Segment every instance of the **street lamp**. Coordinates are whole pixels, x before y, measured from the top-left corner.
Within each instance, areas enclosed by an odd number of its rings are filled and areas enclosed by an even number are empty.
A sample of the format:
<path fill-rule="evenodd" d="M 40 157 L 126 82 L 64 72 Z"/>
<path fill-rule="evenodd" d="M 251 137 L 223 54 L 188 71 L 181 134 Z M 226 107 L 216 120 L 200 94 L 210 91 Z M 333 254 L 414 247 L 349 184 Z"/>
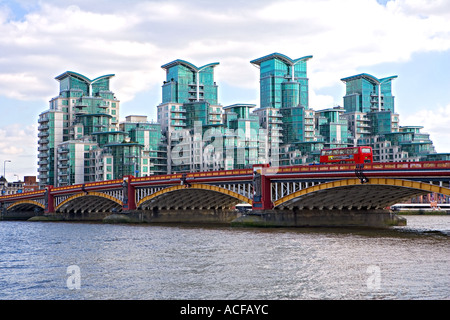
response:
<path fill-rule="evenodd" d="M 6 162 L 11 162 L 11 160 L 4 160 L 4 176 L 3 176 L 5 179 L 6 181 L 6 175 L 5 177 L 6 171 Z"/>
<path fill-rule="evenodd" d="M 4 173 L 3 177 L 4 179 L 1 193 L 2 195 L 6 193 L 6 186 L 7 186 L 5 174 L 6 170 L 5 169 L 6 162 L 11 162 L 11 160 L 4 160 Z"/>

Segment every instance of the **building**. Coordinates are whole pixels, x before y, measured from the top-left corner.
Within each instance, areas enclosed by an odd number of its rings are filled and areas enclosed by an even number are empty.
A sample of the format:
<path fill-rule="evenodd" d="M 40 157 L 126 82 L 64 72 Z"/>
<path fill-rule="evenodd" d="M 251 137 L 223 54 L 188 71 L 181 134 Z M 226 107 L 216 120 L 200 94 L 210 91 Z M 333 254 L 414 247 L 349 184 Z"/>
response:
<path fill-rule="evenodd" d="M 279 166 L 284 164 L 288 158 L 293 159 L 292 153 L 297 154 L 296 147 L 292 147 L 293 144 L 314 141 L 314 110 L 309 108 L 309 80 L 307 77 L 307 62 L 313 56 L 306 56 L 296 59 L 292 59 L 280 53 L 274 53 L 252 60 L 250 63 L 260 69 L 260 109 L 255 111 L 260 120 L 260 125 L 267 130 L 268 140 L 266 157 L 273 166 Z M 290 145 L 286 147 L 281 148 L 282 145 Z"/>
<path fill-rule="evenodd" d="M 1 194 L 3 195 L 7 195 L 21 193 L 37 191 L 39 188 L 38 184 L 36 181 L 36 176 L 24 176 L 24 181 L 20 181 L 20 179 L 17 180 L 19 181 L 8 182 L 5 177 L 1 176 L 0 179 L 0 186 Z"/>
<path fill-rule="evenodd" d="M 224 107 L 218 102 L 218 86 L 214 79 L 214 70 L 220 64 L 216 62 L 197 67 L 188 61 L 178 59 L 161 66 L 165 73 L 162 89 L 162 101 L 157 107 L 157 122 L 148 121 L 146 115 L 131 115 L 119 122 L 120 102 L 110 88 L 110 82 L 114 75 L 108 74 L 92 80 L 78 73 L 67 71 L 55 78 L 59 83 L 59 94 L 50 100 L 50 107 L 38 116 L 38 176 L 40 188 L 48 185 L 59 186 L 122 178 L 127 175 L 142 176 L 157 174 L 250 168 L 255 164 L 266 163 L 277 166 L 318 163 L 321 149 L 362 145 L 370 145 L 376 162 L 395 161 L 439 160 L 448 158 L 447 154 L 436 154 L 428 133 L 421 132 L 421 126 L 400 126 L 399 116 L 395 111 L 395 101 L 392 90 L 392 81 L 398 76 L 392 76 L 380 79 L 366 73 L 340 79 L 346 86 L 343 107 L 314 110 L 309 106 L 309 80 L 307 76 L 307 63 L 313 56 L 292 59 L 280 53 L 273 53 L 249 62 L 260 70 L 260 105 L 237 103 Z"/>
<path fill-rule="evenodd" d="M 340 79 L 346 84 L 346 94 L 343 99 L 344 103 L 344 108 L 346 112 L 361 112 L 366 113 L 377 110 L 379 111 L 384 110 L 388 110 L 394 113 L 394 97 L 392 94 L 392 81 L 398 77 L 396 76 L 392 76 L 380 79 L 366 73 L 356 75 Z"/>
<path fill-rule="evenodd" d="M 127 175 L 141 176 L 151 174 L 166 172 L 166 150 L 162 136 L 160 124 L 147 122 L 147 116 L 127 116 L 125 123 L 119 123 L 120 102 L 110 90 L 110 79 L 115 75 L 109 74 L 92 80 L 78 73 L 68 71 L 54 78 L 60 82 L 59 95 L 50 100 L 50 108 L 39 115 L 38 168 L 39 187 L 48 185 L 59 186 L 122 178 Z"/>
<path fill-rule="evenodd" d="M 202 126 L 215 125 L 220 125 L 222 122 L 222 106 L 218 104 L 218 87 L 214 80 L 214 69 L 219 63 L 211 63 L 201 67 L 197 67 L 191 63 L 184 60 L 177 59 L 160 67 L 166 71 L 166 79 L 163 83 L 162 90 L 162 103 L 157 106 L 157 118 L 167 142 L 167 170 L 169 173 L 174 172 L 182 172 L 195 171 L 200 169 L 200 162 L 193 163 L 193 158 L 194 150 L 193 131 L 194 127 L 200 123 Z M 175 148 L 177 152 L 175 159 L 173 158 L 174 152 L 170 152 Z"/>
<path fill-rule="evenodd" d="M 429 134 L 420 132 L 423 127 L 417 126 L 400 126 L 399 114 L 395 113 L 395 101 L 392 91 L 392 81 L 398 76 L 392 76 L 379 79 L 366 73 L 356 75 L 340 79 L 346 84 L 346 94 L 343 98 L 345 114 L 341 115 L 347 119 L 351 138 L 355 145 L 368 145 L 373 148 L 374 156 L 374 161 L 378 162 L 401 161 L 418 161 L 425 160 L 427 155 L 435 153 L 433 144 L 429 137 Z"/>
<path fill-rule="evenodd" d="M 226 162 L 224 164 L 224 169 L 240 169 L 253 167 L 251 165 L 265 162 L 265 149 L 260 151 L 259 139 L 265 135 L 260 131 L 259 120 L 258 116 L 249 112 L 257 106 L 253 104 L 235 104 L 223 108 L 225 112 L 224 117 L 224 126 L 226 135 L 224 135 L 224 158 Z M 265 148 L 265 144 L 261 144 L 261 148 Z"/>
<path fill-rule="evenodd" d="M 214 68 L 220 64 L 216 62 L 198 67 L 184 60 L 177 59 L 162 66 L 166 73 L 166 79 L 163 83 L 162 90 L 162 103 L 157 106 L 158 121 L 161 125 L 161 130 L 167 141 L 167 173 L 180 172 L 189 172 L 231 169 L 248 167 L 257 162 L 262 153 L 258 149 L 259 121 L 258 117 L 250 114 L 250 110 L 256 106 L 245 104 L 235 104 L 224 108 L 218 101 L 218 86 L 214 80 Z"/>
<path fill-rule="evenodd" d="M 150 122 L 147 120 L 147 116 L 141 116 L 134 115 L 125 117 L 126 121 L 119 124 L 120 129 L 129 136 L 130 140 L 139 144 L 143 145 L 141 161 L 140 165 L 141 169 L 141 175 L 146 176 L 156 174 L 165 174 L 167 171 L 167 147 L 165 141 L 165 137 L 162 135 L 161 126 L 158 122 Z"/>
<path fill-rule="evenodd" d="M 120 102 L 115 98 L 114 93 L 110 91 L 109 84 L 113 74 L 102 76 L 92 80 L 78 73 L 68 71 L 54 78 L 59 81 L 59 95 L 50 100 L 50 109 L 40 114 L 38 121 L 39 125 L 38 142 L 39 186 L 52 185 L 56 186 L 61 184 L 76 182 L 68 179 L 71 175 L 60 166 L 67 163 L 60 164 L 58 158 L 58 146 L 64 142 L 89 136 L 94 133 L 117 129 Z M 58 169 L 62 169 L 64 176 L 58 176 Z M 72 177 L 75 177 L 73 172 Z"/>
<path fill-rule="evenodd" d="M 318 111 L 315 112 L 315 126 L 317 129 L 317 134 L 321 137 L 320 141 L 324 143 L 323 144 L 325 148 L 331 148 L 348 147 L 351 143 L 351 137 L 349 133 L 348 120 L 342 115 L 346 112 L 343 108 L 339 107 L 334 108 L 330 108 Z"/>
<path fill-rule="evenodd" d="M 310 141 L 313 137 L 314 128 L 312 111 L 309 111 L 309 80 L 307 77 L 307 62 L 313 56 L 306 56 L 296 59 L 292 59 L 280 53 L 273 53 L 249 62 L 260 69 L 260 108 L 268 113 L 258 112 L 258 116 L 263 119 L 261 122 L 266 124 L 266 128 L 270 137 L 274 136 L 278 138 L 282 137 L 282 143 L 286 143 Z M 276 115 L 275 120 L 268 117 L 270 113 Z M 283 135 L 279 130 L 283 129 Z M 271 123 L 269 120 L 276 121 Z"/>

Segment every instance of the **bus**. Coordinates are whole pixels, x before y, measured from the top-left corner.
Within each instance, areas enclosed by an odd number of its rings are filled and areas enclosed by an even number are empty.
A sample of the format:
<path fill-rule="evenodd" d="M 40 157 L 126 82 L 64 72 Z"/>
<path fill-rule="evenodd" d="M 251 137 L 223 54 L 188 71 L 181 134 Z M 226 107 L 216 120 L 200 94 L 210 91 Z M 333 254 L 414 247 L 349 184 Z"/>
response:
<path fill-rule="evenodd" d="M 358 164 L 369 163 L 373 163 L 373 155 L 372 148 L 367 146 L 359 146 L 357 147 L 340 148 L 328 149 L 322 149 L 320 156 L 320 164 L 350 163 Z"/>

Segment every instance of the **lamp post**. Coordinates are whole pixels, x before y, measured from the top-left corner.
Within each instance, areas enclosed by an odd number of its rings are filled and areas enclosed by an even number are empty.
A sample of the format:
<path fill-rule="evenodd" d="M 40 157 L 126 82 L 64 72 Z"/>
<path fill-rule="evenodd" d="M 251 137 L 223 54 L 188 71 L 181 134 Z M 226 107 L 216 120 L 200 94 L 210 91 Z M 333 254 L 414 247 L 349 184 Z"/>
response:
<path fill-rule="evenodd" d="M 4 173 L 3 177 L 4 179 L 2 191 L 2 195 L 6 193 L 6 179 L 5 175 L 6 171 L 5 165 L 6 167 L 6 162 L 11 162 L 11 160 L 4 160 Z"/>
<path fill-rule="evenodd" d="M 5 177 L 6 171 L 6 162 L 11 162 L 11 160 L 4 160 L 4 175 L 3 176 L 5 179 L 6 181 L 6 175 Z"/>

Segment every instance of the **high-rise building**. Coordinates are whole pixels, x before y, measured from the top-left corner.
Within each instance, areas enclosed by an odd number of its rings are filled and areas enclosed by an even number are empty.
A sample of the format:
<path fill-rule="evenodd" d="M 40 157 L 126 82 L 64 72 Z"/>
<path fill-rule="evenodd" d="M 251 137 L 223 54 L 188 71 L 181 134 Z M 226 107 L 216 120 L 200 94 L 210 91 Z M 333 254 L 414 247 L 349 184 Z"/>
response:
<path fill-rule="evenodd" d="M 58 161 L 58 145 L 67 141 L 91 135 L 96 132 L 108 131 L 116 129 L 119 121 L 118 117 L 120 102 L 115 98 L 114 93 L 110 91 L 109 83 L 114 74 L 102 76 L 92 80 L 78 73 L 68 71 L 54 78 L 60 83 L 59 95 L 50 100 L 50 108 L 39 116 L 39 125 L 38 170 L 39 186 L 52 185 L 56 186 L 66 182 L 72 183 L 76 182 L 67 180 L 67 176 L 58 176 L 58 165 L 62 166 Z"/>
<path fill-rule="evenodd" d="M 392 81 L 398 77 L 394 76 L 379 79 L 366 73 L 356 75 L 341 79 L 346 85 L 346 94 L 344 97 L 344 108 L 346 112 L 343 116 L 347 118 L 350 130 L 353 135 L 354 142 L 359 145 L 368 145 L 372 146 L 374 154 L 374 161 L 386 162 L 387 161 L 414 161 L 425 160 L 427 155 L 435 153 L 434 147 L 432 142 L 429 138 L 429 134 L 420 132 L 423 127 L 417 126 L 399 126 L 399 114 L 395 113 L 394 97 L 392 93 Z"/>
<path fill-rule="evenodd" d="M 313 56 L 306 56 L 296 59 L 292 59 L 280 53 L 273 53 L 251 61 L 251 63 L 260 69 L 260 104 L 261 110 L 257 113 L 268 130 L 269 139 L 274 137 L 277 142 L 287 144 L 310 141 L 313 141 L 314 131 L 314 117 L 313 110 L 309 110 L 309 81 L 307 77 L 307 62 Z M 277 118 L 273 119 L 268 118 L 270 113 L 275 114 Z M 277 147 L 269 142 L 273 151 Z"/>
<path fill-rule="evenodd" d="M 158 120 L 161 124 L 162 130 L 167 139 L 168 154 L 167 159 L 168 172 L 185 172 L 230 169 L 248 167 L 257 162 L 258 156 L 258 137 L 258 117 L 250 115 L 250 109 L 254 107 L 246 104 L 237 104 L 224 108 L 218 102 L 218 87 L 214 79 L 214 69 L 219 63 L 211 63 L 201 67 L 197 67 L 188 61 L 178 59 L 161 66 L 166 72 L 166 78 L 162 87 L 162 102 L 158 107 Z"/>
<path fill-rule="evenodd" d="M 50 109 L 40 114 L 39 119 L 38 175 L 40 187 L 48 185 L 60 186 L 121 178 L 125 175 L 141 176 L 156 173 L 165 173 L 165 147 L 162 147 L 163 141 L 159 124 L 148 123 L 145 117 L 128 116 L 126 123 L 119 124 L 119 102 L 110 88 L 110 80 L 114 75 L 106 75 L 92 80 L 78 73 L 68 71 L 56 77 L 60 84 L 60 91 L 58 96 L 50 100 Z"/>
<path fill-rule="evenodd" d="M 296 59 L 292 59 L 280 53 L 273 53 L 249 62 L 260 69 L 260 108 L 286 108 L 302 106 L 308 109 L 308 80 L 307 76 L 306 63 L 313 56 L 307 56 Z"/>
<path fill-rule="evenodd" d="M 162 66 L 166 73 L 166 79 L 163 83 L 162 90 L 162 103 L 157 107 L 158 121 L 161 125 L 161 129 L 167 140 L 167 146 L 168 150 L 167 157 L 168 172 L 183 172 L 200 170 L 200 163 L 194 164 L 193 154 L 201 152 L 201 150 L 194 151 L 195 146 L 201 147 L 198 142 L 194 144 L 194 128 L 199 122 L 202 126 L 215 125 L 220 125 L 222 122 L 222 107 L 218 102 L 218 87 L 214 79 L 214 69 L 219 63 L 211 63 L 201 67 L 197 67 L 191 63 L 184 60 L 177 59 Z M 175 149 L 176 153 L 170 152 Z"/>
<path fill-rule="evenodd" d="M 351 139 L 348 128 L 348 122 L 346 118 L 342 117 L 345 111 L 342 107 L 336 107 L 317 111 L 315 113 L 316 127 L 318 130 L 317 134 L 321 136 L 321 140 L 326 148 L 331 148 L 348 147 L 351 142 Z"/>
<path fill-rule="evenodd" d="M 392 81 L 398 77 L 396 76 L 392 76 L 380 79 L 366 73 L 356 75 L 340 79 L 346 84 L 346 94 L 344 97 L 344 108 L 347 113 L 352 112 L 362 112 L 366 113 L 378 110 L 378 111 L 387 110 L 394 112 L 394 97 L 392 94 Z"/>
<path fill-rule="evenodd" d="M 313 56 L 292 59 L 278 52 L 251 61 L 260 71 L 260 105 L 237 103 L 224 107 L 218 103 L 218 86 L 214 80 L 214 72 L 217 62 L 198 67 L 184 60 L 175 60 L 162 66 L 166 74 L 162 87 L 162 102 L 157 107 L 157 122 L 147 121 L 147 116 L 137 115 L 127 116 L 125 121 L 119 123 L 119 102 L 110 88 L 110 81 L 115 75 L 109 74 L 92 80 L 78 73 L 68 71 L 54 78 L 59 82 L 59 95 L 50 100 L 50 108 L 39 115 L 38 124 L 38 178 L 40 187 L 48 185 L 58 186 L 122 178 L 127 175 L 142 176 L 157 174 L 245 168 L 260 163 L 269 163 L 273 166 L 293 165 L 317 162 L 321 149 L 357 145 L 369 145 L 373 147 L 375 161 L 409 161 L 445 158 L 449 155 L 435 155 L 434 146 L 427 133 L 421 133 L 421 126 L 400 126 L 392 92 L 392 82 L 397 76 L 379 79 L 366 73 L 340 79 L 346 84 L 346 92 L 343 98 L 344 106 L 315 111 L 309 105 L 309 81 L 307 75 L 307 63 Z"/>

